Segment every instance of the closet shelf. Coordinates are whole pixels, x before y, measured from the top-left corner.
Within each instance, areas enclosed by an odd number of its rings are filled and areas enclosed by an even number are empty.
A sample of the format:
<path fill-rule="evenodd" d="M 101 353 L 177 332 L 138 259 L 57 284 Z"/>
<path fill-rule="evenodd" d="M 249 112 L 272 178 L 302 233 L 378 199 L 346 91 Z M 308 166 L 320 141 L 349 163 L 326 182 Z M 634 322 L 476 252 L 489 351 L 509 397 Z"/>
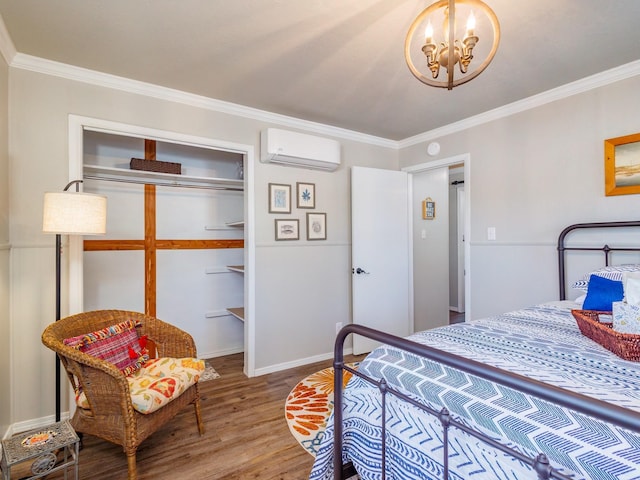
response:
<path fill-rule="evenodd" d="M 240 320 L 244 322 L 244 307 L 239 307 L 235 308 L 228 308 L 227 311 Z"/>
<path fill-rule="evenodd" d="M 242 235 L 242 230 L 244 226 L 244 221 L 238 222 L 227 222 L 222 225 L 205 225 L 204 228 L 207 231 L 234 231 Z"/>
<path fill-rule="evenodd" d="M 229 227 L 232 227 L 243 228 L 245 223 L 242 219 L 241 221 L 229 222 L 228 221 L 225 225 Z"/>
<path fill-rule="evenodd" d="M 201 188 L 242 191 L 244 190 L 244 180 L 193 176 L 144 171 L 84 164 L 84 178 L 91 179 L 131 183 L 150 184 L 162 186 L 171 186 L 191 188 Z"/>
<path fill-rule="evenodd" d="M 231 266 L 227 266 L 227 269 L 231 271 L 240 273 L 244 273 L 244 265 L 229 265 Z"/>

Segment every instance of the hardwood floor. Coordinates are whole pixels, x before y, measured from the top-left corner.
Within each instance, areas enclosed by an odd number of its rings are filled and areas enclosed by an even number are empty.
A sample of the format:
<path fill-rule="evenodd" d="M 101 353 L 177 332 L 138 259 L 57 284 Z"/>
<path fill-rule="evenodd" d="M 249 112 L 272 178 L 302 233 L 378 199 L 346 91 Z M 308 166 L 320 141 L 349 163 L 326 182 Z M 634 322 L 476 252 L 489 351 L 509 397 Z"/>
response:
<path fill-rule="evenodd" d="M 465 321 L 465 314 L 464 312 L 460 313 L 450 310 L 449 324 L 461 323 Z"/>
<path fill-rule="evenodd" d="M 222 377 L 201 384 L 202 410 L 206 433 L 201 438 L 198 434 L 193 408 L 187 408 L 163 428 L 152 435 L 138 448 L 137 467 L 139 480 L 160 479 L 177 479 L 242 480 L 251 479 L 274 480 L 300 480 L 308 478 L 314 458 L 301 448 L 290 433 L 284 417 L 284 402 L 291 389 L 305 376 L 331 365 L 331 360 L 249 379 L 242 372 L 242 353 L 213 359 L 209 362 Z M 103 480 L 118 480 L 127 478 L 126 458 L 120 447 L 85 434 L 79 461 L 80 479 Z M 17 467 L 12 472 L 12 479 L 29 476 L 27 468 L 22 473 Z M 62 471 L 45 477 L 50 480 L 64 479 Z M 357 361 L 363 357 L 349 357 L 348 361 Z"/>

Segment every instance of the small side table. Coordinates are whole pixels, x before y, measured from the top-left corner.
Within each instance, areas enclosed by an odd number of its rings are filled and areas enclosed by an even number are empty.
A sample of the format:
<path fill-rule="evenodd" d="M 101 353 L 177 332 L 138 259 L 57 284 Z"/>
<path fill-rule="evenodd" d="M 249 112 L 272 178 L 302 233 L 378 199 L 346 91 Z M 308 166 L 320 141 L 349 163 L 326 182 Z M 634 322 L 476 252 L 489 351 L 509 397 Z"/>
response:
<path fill-rule="evenodd" d="M 24 432 L 2 441 L 2 458 L 0 462 L 3 480 L 11 480 L 11 467 L 32 459 L 31 470 L 32 476 L 26 478 L 33 479 L 40 478 L 50 473 L 64 469 L 64 478 L 67 479 L 68 468 L 73 467 L 73 480 L 78 480 L 79 437 L 71 426 L 69 422 L 65 420 L 46 427 Z M 62 451 L 62 460 L 59 464 L 57 451 Z"/>

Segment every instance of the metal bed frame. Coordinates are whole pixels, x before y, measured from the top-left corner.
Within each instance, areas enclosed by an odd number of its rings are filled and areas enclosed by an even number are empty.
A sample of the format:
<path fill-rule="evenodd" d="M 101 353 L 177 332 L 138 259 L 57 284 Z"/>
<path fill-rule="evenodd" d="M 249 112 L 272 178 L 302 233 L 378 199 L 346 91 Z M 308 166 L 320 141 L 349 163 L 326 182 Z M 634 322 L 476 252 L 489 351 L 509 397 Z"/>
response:
<path fill-rule="evenodd" d="M 629 252 L 640 251 L 640 247 L 610 247 L 606 244 L 602 246 L 592 247 L 574 247 L 566 245 L 568 235 L 572 232 L 578 230 L 614 228 L 621 228 L 640 227 L 640 221 L 627 221 L 625 222 L 603 222 L 574 224 L 564 229 L 559 236 L 558 243 L 558 258 L 559 288 L 560 300 L 566 300 L 566 285 L 565 276 L 566 272 L 565 268 L 566 260 L 565 252 L 570 251 L 600 251 L 604 253 L 605 262 L 605 266 L 609 265 L 611 252 Z"/>
<path fill-rule="evenodd" d="M 438 418 L 443 428 L 443 480 L 449 479 L 448 430 L 453 427 L 462 431 L 530 466 L 540 480 L 573 480 L 572 476 L 564 475 L 552 466 L 544 452 L 532 458 L 506 446 L 454 419 L 446 408 L 435 410 L 388 386 L 385 380 L 371 378 L 344 364 L 344 342 L 350 334 L 361 335 L 381 343 L 396 347 L 440 363 L 584 414 L 599 420 L 640 433 L 640 413 L 516 374 L 456 355 L 363 326 L 349 323 L 338 334 L 335 342 L 334 357 L 334 428 L 333 463 L 335 480 L 342 480 L 356 473 L 351 464 L 342 465 L 342 433 L 343 413 L 342 409 L 343 375 L 345 370 L 379 388 L 382 400 L 381 479 L 386 479 L 385 423 L 386 419 L 386 395 L 393 395 Z M 567 235 L 575 230 L 602 228 L 640 227 L 640 221 L 608 222 L 575 224 L 564 229 L 559 236 L 558 245 L 560 288 L 560 300 L 566 299 L 565 280 L 565 251 L 577 250 L 602 251 L 605 256 L 605 264 L 609 265 L 611 251 L 640 252 L 640 247 L 611 248 L 607 245 L 596 247 L 571 247 L 566 245 Z"/>

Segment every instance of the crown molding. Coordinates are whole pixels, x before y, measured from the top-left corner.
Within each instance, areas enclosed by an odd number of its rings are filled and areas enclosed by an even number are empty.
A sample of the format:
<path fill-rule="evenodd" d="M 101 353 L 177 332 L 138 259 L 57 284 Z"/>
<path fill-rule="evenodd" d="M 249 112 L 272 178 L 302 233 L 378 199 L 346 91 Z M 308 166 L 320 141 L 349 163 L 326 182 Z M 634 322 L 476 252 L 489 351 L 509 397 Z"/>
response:
<path fill-rule="evenodd" d="M 629 63 L 570 83 L 480 114 L 398 141 L 383 138 L 333 126 L 305 120 L 164 87 L 49 60 L 16 52 L 5 28 L 4 23 L 0 22 L 0 51 L 11 67 L 27 70 L 159 99 L 263 122 L 383 147 L 397 150 L 433 140 L 562 99 L 632 77 L 640 75 L 640 60 Z"/>
<path fill-rule="evenodd" d="M 11 39 L 3 19 L 0 15 L 0 53 L 4 58 L 7 65 L 11 65 L 13 60 L 16 55 L 16 50 L 14 45 Z"/>
<path fill-rule="evenodd" d="M 404 139 L 398 142 L 398 148 L 404 148 L 432 140 L 502 118 L 534 108 L 581 93 L 639 75 L 640 71 L 640 60 L 638 60 L 570 83 L 497 108 L 433 130 Z"/>
<path fill-rule="evenodd" d="M 11 67 L 59 77 L 67 79 L 168 101 L 213 111 L 251 119 L 267 123 L 280 125 L 312 132 L 389 148 L 397 149 L 399 143 L 391 140 L 350 130 L 279 114 L 181 91 L 148 83 L 87 69 L 28 55 L 17 53 L 10 64 Z"/>

